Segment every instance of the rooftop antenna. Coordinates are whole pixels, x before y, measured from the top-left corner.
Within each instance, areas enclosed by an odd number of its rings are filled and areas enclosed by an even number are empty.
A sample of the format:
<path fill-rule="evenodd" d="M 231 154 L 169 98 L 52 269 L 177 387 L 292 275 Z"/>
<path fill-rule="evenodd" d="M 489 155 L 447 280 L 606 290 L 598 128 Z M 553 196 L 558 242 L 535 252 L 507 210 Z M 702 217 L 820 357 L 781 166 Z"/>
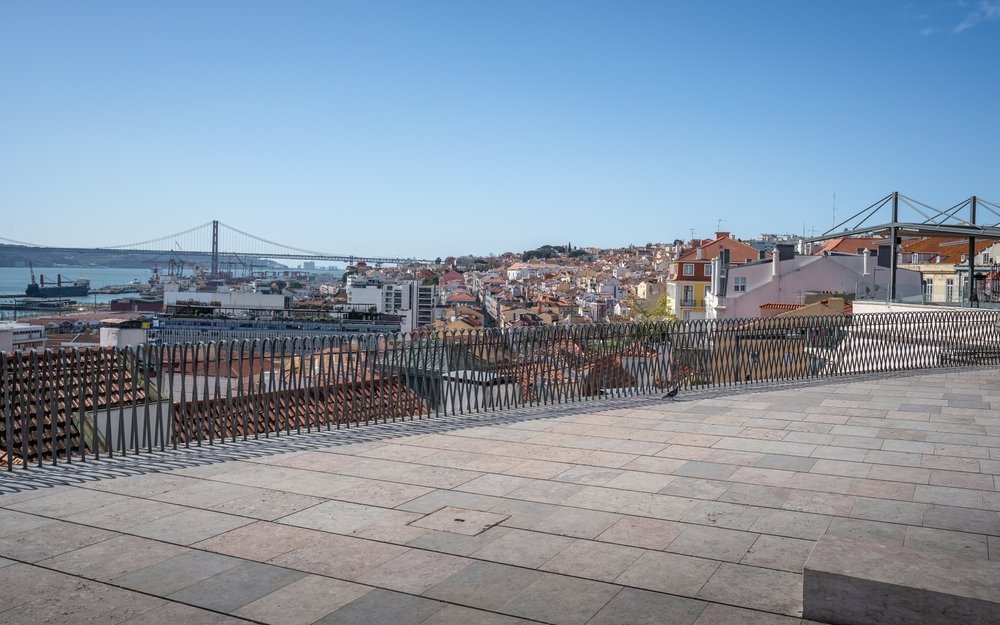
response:
<path fill-rule="evenodd" d="M 719 218 L 721 219 L 717 219 L 716 229 L 716 233 L 717 232 L 721 231 L 721 224 L 727 220 Z"/>
<path fill-rule="evenodd" d="M 690 234 L 690 240 L 693 241 L 694 241 L 695 230 L 694 228 L 690 228 L 689 230 Z"/>

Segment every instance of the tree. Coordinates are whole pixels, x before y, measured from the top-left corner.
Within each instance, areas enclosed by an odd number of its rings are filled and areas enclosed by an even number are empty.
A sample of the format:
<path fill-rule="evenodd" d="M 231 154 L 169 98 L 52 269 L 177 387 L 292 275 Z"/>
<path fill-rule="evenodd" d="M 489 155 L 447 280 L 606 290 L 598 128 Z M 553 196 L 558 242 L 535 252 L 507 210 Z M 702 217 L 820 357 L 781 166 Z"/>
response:
<path fill-rule="evenodd" d="M 633 321 L 647 322 L 660 321 L 672 321 L 677 319 L 673 312 L 669 308 L 666 294 L 662 294 L 658 299 L 655 305 L 649 306 L 641 300 L 633 295 L 628 296 L 625 300 L 629 309 L 629 315 Z"/>

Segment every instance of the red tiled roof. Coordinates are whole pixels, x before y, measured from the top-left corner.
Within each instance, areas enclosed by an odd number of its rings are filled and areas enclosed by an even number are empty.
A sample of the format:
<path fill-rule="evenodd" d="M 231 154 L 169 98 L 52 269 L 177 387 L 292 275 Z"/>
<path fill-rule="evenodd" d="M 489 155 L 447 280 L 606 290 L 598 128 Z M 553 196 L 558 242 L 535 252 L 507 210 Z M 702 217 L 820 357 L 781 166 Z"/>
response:
<path fill-rule="evenodd" d="M 30 462 L 41 458 L 64 457 L 68 449 L 75 452 L 83 446 L 92 453 L 94 437 L 91 426 L 80 424 L 81 403 L 84 414 L 103 410 L 146 404 L 146 380 L 137 364 L 124 361 L 118 352 L 109 349 L 50 350 L 21 353 L 19 362 L 11 352 L 5 355 L 2 384 L 8 391 L 0 395 L 0 414 L 12 416 L 10 433 L 6 429 L 6 419 L 0 419 L 0 448 L 6 449 L 7 437 L 11 439 L 13 455 Z M 133 368 L 140 372 L 139 378 L 133 378 Z"/>

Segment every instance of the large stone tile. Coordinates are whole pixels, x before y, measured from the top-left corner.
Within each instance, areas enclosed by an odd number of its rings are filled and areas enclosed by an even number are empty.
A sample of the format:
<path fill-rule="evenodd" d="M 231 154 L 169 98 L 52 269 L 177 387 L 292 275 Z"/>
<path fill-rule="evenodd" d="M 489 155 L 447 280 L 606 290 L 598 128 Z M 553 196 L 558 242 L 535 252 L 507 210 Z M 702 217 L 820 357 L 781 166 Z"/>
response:
<path fill-rule="evenodd" d="M 757 507 L 723 502 L 701 502 L 691 509 L 681 520 L 689 523 L 740 530 L 749 530 L 765 510 Z"/>
<path fill-rule="evenodd" d="M 112 579 L 113 583 L 127 588 L 161 596 L 165 596 L 220 573 L 241 565 L 244 561 L 237 558 L 197 551 L 190 551 L 176 557 L 158 562 L 134 572 Z"/>
<path fill-rule="evenodd" d="M 79 580 L 73 576 L 22 563 L 13 563 L 1 569 L 0 577 L 4 581 L 0 586 L 0 608 L 9 609 L 35 601 L 41 592 L 59 594 L 71 591 L 77 584 Z"/>
<path fill-rule="evenodd" d="M 10 510 L 0 509 L 0 538 L 32 530 L 44 531 L 45 527 L 57 527 L 61 523 L 57 520 L 32 514 Z"/>
<path fill-rule="evenodd" d="M 467 625 L 471 624 L 480 625 L 529 625 L 527 621 L 521 619 L 500 614 L 453 605 L 447 605 L 442 610 L 436 613 L 426 620 L 421 622 L 420 625 Z"/>
<path fill-rule="evenodd" d="M 660 550 L 666 548 L 688 525 L 672 521 L 639 517 L 628 516 L 622 518 L 598 536 L 597 540 L 650 549 Z"/>
<path fill-rule="evenodd" d="M 473 558 L 531 568 L 537 568 L 564 549 L 573 544 L 574 539 L 566 537 L 539 532 L 512 529 L 470 554 Z"/>
<path fill-rule="evenodd" d="M 705 602 L 696 600 L 629 588 L 625 588 L 588 622 L 589 625 L 692 625 L 706 607 Z"/>
<path fill-rule="evenodd" d="M 690 525 L 675 539 L 665 548 L 669 552 L 704 558 L 734 562 L 739 562 L 754 543 L 759 534 L 706 526 Z"/>
<path fill-rule="evenodd" d="M 356 578 L 358 582 L 372 586 L 414 594 L 420 594 L 470 565 L 474 561 L 461 557 L 414 549 L 400 555 Z"/>
<path fill-rule="evenodd" d="M 486 610 L 498 611 L 509 601 L 513 599 L 542 576 L 540 573 L 506 565 L 486 562 L 475 562 L 426 591 L 426 596 L 450 602 Z"/>
<path fill-rule="evenodd" d="M 943 553 L 967 558 L 982 559 L 988 559 L 988 545 L 986 536 L 961 532 L 921 527 L 907 527 L 905 536 L 904 547 L 927 553 L 931 558 L 934 554 Z"/>
<path fill-rule="evenodd" d="M 221 513 L 197 509 L 185 509 L 184 511 L 146 523 L 139 524 L 128 529 L 128 533 L 167 542 L 184 545 L 189 545 L 253 522 L 249 519 Z"/>
<path fill-rule="evenodd" d="M 167 602 L 162 605 L 142 613 L 126 621 L 127 625 L 176 625 L 180 623 L 187 625 L 247 625 L 251 622 L 240 618 L 232 617 L 195 607 L 173 602 Z"/>
<path fill-rule="evenodd" d="M 515 476 L 494 474 L 487 474 L 469 481 L 456 487 L 457 490 L 469 493 L 491 496 L 503 496 L 521 487 L 530 482 L 529 478 L 524 478 Z"/>
<path fill-rule="evenodd" d="M 66 521 L 94 526 L 109 530 L 124 531 L 135 526 L 155 521 L 185 511 L 184 507 L 167 503 L 130 497 L 126 500 L 111 504 L 85 510 L 65 517 Z"/>
<path fill-rule="evenodd" d="M 117 625 L 165 604 L 163 600 L 93 581 L 70 577 L 72 583 L 57 590 L 50 587 L 37 589 L 32 595 L 32 600 L 15 606 L 10 603 L 0 604 L 8 610 L 0 612 L 0 621 L 6 625 L 29 625 L 67 623 L 106 623 L 110 625 Z"/>
<path fill-rule="evenodd" d="M 408 527 L 409 523 L 422 517 L 422 514 L 392 510 L 347 502 L 329 501 L 282 518 L 280 522 L 292 525 L 341 534 L 361 536 L 401 543 L 408 542 L 425 531 L 418 528 Z"/>
<path fill-rule="evenodd" d="M 46 525 L 0 538 L 0 556 L 27 562 L 35 562 L 116 537 L 116 533 L 100 529 L 63 522 L 50 525 Z"/>
<path fill-rule="evenodd" d="M 754 532 L 804 539 L 816 540 L 826 532 L 832 519 L 826 516 L 786 510 L 771 510 L 762 513 L 749 529 Z"/>
<path fill-rule="evenodd" d="M 623 517 L 619 514 L 575 508 L 562 508 L 549 515 L 533 526 L 534 530 L 578 538 L 595 538 Z"/>
<path fill-rule="evenodd" d="M 405 545 L 417 548 L 464 556 L 469 555 L 486 545 L 496 540 L 512 530 L 501 526 L 496 526 L 476 536 L 471 536 L 430 530 L 410 541 Z"/>
<path fill-rule="evenodd" d="M 101 581 L 108 581 L 188 552 L 187 548 L 133 536 L 118 536 L 107 540 L 84 547 L 41 561 L 40 565 L 70 574 L 83 576 Z"/>
<path fill-rule="evenodd" d="M 297 570 L 349 580 L 353 580 L 367 572 L 409 551 L 409 548 L 359 538 L 337 535 L 329 535 L 324 538 L 278 556 L 269 560 L 270 563 Z"/>
<path fill-rule="evenodd" d="M 620 587 L 608 584 L 556 575 L 542 574 L 539 578 L 505 603 L 499 611 L 510 614 L 557 625 L 573 625 L 586 622 L 602 608 L 620 591 Z"/>
<path fill-rule="evenodd" d="M 325 539 L 328 535 L 323 532 L 275 523 L 261 521 L 252 523 L 191 545 L 195 548 L 256 561 L 266 561 L 288 552 Z"/>
<path fill-rule="evenodd" d="M 668 553 L 646 552 L 614 581 L 619 584 L 683 596 L 694 597 L 719 566 L 719 562 L 705 559 Z"/>
<path fill-rule="evenodd" d="M 255 562 L 245 562 L 237 566 L 188 586 L 168 596 L 170 599 L 221 612 L 231 612 L 304 577 L 304 573 L 283 568 Z"/>
<path fill-rule="evenodd" d="M 805 562 L 814 545 L 814 541 L 766 535 L 761 535 L 754 543 L 745 556 L 741 559 L 740 563 L 753 566 L 787 571 L 795 573 L 801 573 Z"/>
<path fill-rule="evenodd" d="M 542 570 L 595 580 L 612 582 L 643 554 L 644 550 L 631 547 L 578 539 L 540 566 Z"/>
<path fill-rule="evenodd" d="M 208 480 L 197 480 L 191 484 L 154 495 L 153 498 L 159 501 L 179 504 L 194 507 L 208 507 L 260 491 L 256 488 Z"/>
<path fill-rule="evenodd" d="M 233 611 L 234 615 L 274 625 L 309 625 L 330 613 L 372 591 L 370 587 L 330 578 L 313 575 L 307 575 Z"/>
<path fill-rule="evenodd" d="M 343 501 L 390 508 L 395 507 L 432 492 L 433 488 L 384 481 L 380 480 L 365 479 L 359 484 L 339 491 L 331 497 Z"/>
<path fill-rule="evenodd" d="M 199 481 L 177 472 L 162 472 L 105 479 L 87 483 L 86 489 L 139 497 L 151 497 L 164 492 L 193 484 Z"/>
<path fill-rule="evenodd" d="M 375 589 L 315 622 L 315 625 L 373 625 L 378 624 L 409 625 L 419 625 L 445 608 L 445 604 L 437 601 L 380 589 Z"/>
<path fill-rule="evenodd" d="M 471 536 L 475 536 L 500 523 L 507 519 L 507 515 L 479 511 L 453 507 L 446 507 L 427 515 L 412 522 L 412 526 L 439 531 L 443 531 Z"/>
<path fill-rule="evenodd" d="M 735 564 L 723 563 L 711 578 L 697 594 L 698 598 L 721 603 L 793 616 L 800 616 L 802 612 L 802 575 L 787 572 Z"/>
<path fill-rule="evenodd" d="M 21 501 L 7 506 L 10 509 L 26 513 L 55 518 L 63 518 L 86 510 L 132 500 L 123 495 L 81 488 L 59 489 L 51 495 Z"/>
<path fill-rule="evenodd" d="M 312 496 L 266 489 L 256 489 L 253 493 L 218 503 L 205 506 L 209 509 L 219 512 L 265 520 L 275 520 L 321 503 L 324 499 Z"/>
<path fill-rule="evenodd" d="M 448 490 L 436 490 L 427 494 L 395 507 L 399 510 L 424 514 L 431 513 L 445 507 L 456 507 L 482 511 L 488 511 L 499 504 L 503 503 L 503 499 L 494 496 L 465 492 L 460 492 Z M 487 478 L 491 476 L 484 476 L 476 480 Z"/>

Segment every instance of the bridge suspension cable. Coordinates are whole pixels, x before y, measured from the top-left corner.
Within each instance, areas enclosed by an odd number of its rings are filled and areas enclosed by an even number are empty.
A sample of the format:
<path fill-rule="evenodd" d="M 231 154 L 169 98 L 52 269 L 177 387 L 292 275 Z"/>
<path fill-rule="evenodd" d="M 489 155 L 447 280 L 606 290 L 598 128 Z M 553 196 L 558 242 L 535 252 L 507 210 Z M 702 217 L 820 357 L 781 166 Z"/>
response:
<path fill-rule="evenodd" d="M 121 245 L 107 246 L 103 249 L 129 249 L 138 248 L 158 243 L 167 243 L 167 247 L 170 248 L 172 242 L 188 235 L 202 229 L 211 228 L 213 222 L 209 222 L 171 235 L 164 236 L 139 242 Z"/>

